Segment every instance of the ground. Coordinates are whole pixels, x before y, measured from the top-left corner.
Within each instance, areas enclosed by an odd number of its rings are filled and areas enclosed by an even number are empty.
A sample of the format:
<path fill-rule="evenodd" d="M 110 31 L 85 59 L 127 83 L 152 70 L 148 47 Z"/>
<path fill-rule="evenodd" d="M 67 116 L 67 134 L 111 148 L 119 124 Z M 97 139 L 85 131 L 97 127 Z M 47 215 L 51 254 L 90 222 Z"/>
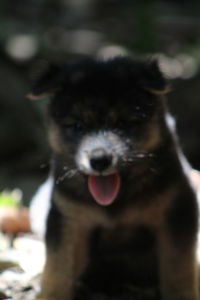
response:
<path fill-rule="evenodd" d="M 1 234 L 0 237 L 0 299 L 26 300 L 30 300 L 34 299 L 36 295 L 39 291 L 40 283 L 40 277 L 41 271 L 43 267 L 45 254 L 44 247 L 44 243 L 33 235 L 31 234 L 26 234 L 13 240 L 11 237 Z"/>

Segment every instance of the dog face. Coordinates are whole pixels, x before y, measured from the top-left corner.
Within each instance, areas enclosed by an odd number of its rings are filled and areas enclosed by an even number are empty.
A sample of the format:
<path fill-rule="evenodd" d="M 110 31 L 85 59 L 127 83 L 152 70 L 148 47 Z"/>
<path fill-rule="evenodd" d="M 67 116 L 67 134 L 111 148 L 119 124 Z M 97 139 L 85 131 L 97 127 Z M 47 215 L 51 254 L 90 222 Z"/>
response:
<path fill-rule="evenodd" d="M 118 58 L 109 61 L 101 61 L 90 60 L 71 66 L 65 66 L 49 72 L 40 80 L 33 93 L 35 97 L 48 93 L 53 95 L 49 104 L 50 126 L 49 134 L 51 143 L 55 153 L 63 160 L 65 166 L 71 170 L 78 171 L 85 175 L 89 176 L 89 185 L 92 193 L 99 200 L 101 196 L 97 197 L 98 191 L 93 187 L 105 184 L 105 177 L 116 184 L 112 191 L 112 196 L 108 197 L 111 201 L 103 201 L 109 204 L 118 192 L 119 184 L 119 172 L 131 164 L 138 164 L 142 158 L 150 156 L 152 151 L 161 143 L 162 137 L 159 130 L 164 121 L 163 102 L 160 95 L 166 93 L 166 84 L 155 62 L 149 63 L 137 62 L 124 58 Z M 95 183 L 101 179 L 102 182 Z"/>

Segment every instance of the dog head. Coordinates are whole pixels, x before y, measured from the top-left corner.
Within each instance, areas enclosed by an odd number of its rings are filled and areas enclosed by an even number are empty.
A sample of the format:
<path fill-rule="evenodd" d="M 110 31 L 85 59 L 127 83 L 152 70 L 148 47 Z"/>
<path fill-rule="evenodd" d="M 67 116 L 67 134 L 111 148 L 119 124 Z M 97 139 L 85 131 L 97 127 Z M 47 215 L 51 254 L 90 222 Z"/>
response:
<path fill-rule="evenodd" d="M 67 168 L 75 169 L 88 176 L 88 182 L 90 190 L 95 199 L 102 204 L 110 204 L 117 195 L 120 187 L 120 170 L 127 165 L 138 163 L 138 160 L 151 154 L 153 150 L 157 148 L 162 139 L 161 129 L 164 121 L 164 103 L 161 96 L 167 92 L 167 85 L 155 61 L 151 62 L 136 61 L 126 58 L 119 57 L 108 61 L 92 60 L 86 60 L 76 64 L 51 67 L 40 79 L 33 89 L 31 98 L 40 98 L 46 95 L 50 96 L 49 109 L 49 136 L 54 151 L 62 160 Z M 104 189 L 104 195 L 101 194 Z"/>

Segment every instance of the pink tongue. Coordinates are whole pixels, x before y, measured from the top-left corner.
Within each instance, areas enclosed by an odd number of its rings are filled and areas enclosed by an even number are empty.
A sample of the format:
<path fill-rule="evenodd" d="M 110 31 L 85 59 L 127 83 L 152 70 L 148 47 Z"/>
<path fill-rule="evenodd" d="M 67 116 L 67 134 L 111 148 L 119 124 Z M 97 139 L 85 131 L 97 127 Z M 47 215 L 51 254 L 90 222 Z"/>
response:
<path fill-rule="evenodd" d="M 92 195 L 98 204 L 103 205 L 105 206 L 110 204 L 114 201 L 118 194 L 120 186 L 120 176 L 116 173 L 111 175 L 105 176 L 96 176 L 90 175 L 88 179 L 88 183 L 89 189 Z"/>

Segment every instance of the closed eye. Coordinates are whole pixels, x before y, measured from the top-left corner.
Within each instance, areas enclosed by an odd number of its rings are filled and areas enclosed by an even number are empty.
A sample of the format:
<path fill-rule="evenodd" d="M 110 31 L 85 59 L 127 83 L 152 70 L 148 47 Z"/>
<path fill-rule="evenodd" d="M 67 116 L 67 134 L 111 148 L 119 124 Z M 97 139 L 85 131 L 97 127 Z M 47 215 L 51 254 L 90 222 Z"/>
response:
<path fill-rule="evenodd" d="M 86 124 L 84 122 L 80 121 L 65 121 L 63 122 L 62 123 L 62 127 L 67 129 L 71 129 L 78 132 L 82 131 L 86 129 Z"/>

